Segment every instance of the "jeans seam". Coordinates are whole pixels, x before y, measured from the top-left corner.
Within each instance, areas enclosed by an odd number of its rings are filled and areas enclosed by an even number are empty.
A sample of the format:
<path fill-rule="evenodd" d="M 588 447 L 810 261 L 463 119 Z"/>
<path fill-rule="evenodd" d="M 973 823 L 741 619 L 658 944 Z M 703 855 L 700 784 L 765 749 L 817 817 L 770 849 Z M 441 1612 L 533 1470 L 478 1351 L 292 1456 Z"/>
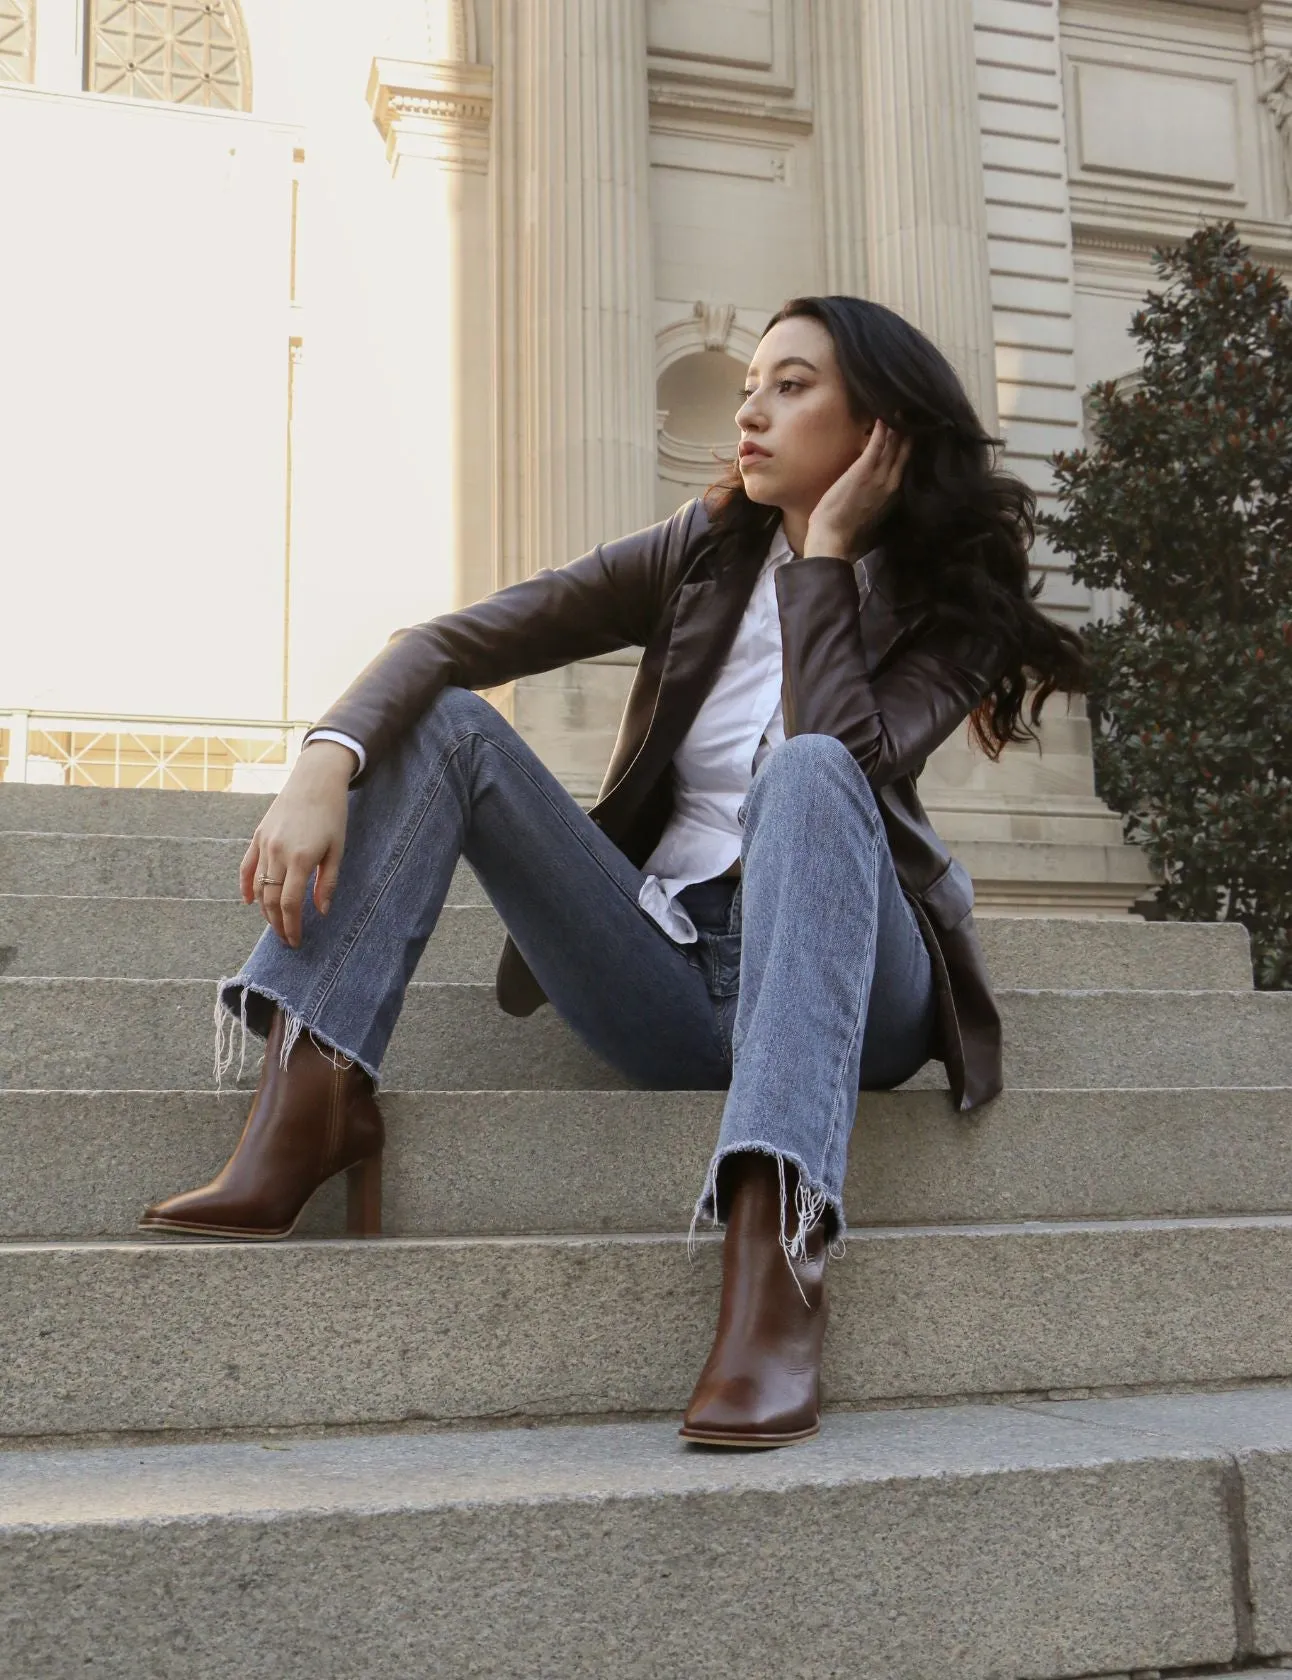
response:
<path fill-rule="evenodd" d="M 402 866 L 430 807 L 442 787 L 452 761 L 461 746 L 477 732 L 471 732 L 461 737 L 444 755 L 438 776 L 428 780 L 424 796 L 396 842 L 386 871 L 379 879 L 360 915 L 346 938 L 342 941 L 330 970 L 324 974 L 311 1005 L 311 1013 L 316 1013 L 324 1007 L 336 984 L 348 956 L 376 913 L 392 881 Z"/>
<path fill-rule="evenodd" d="M 848 1046 L 848 1056 L 843 1058 L 832 1103 L 830 1125 L 823 1148 L 822 1171 L 823 1176 L 831 1145 L 838 1126 L 840 1097 L 843 1086 L 843 1067 L 850 1057 L 852 1047 L 860 1033 L 864 1039 L 864 1018 L 861 1000 L 859 995 L 856 1014 Z M 873 963 L 878 930 L 878 894 L 876 889 L 875 896 L 875 910 L 870 917 L 869 936 L 866 959 L 873 975 Z M 873 838 L 871 877 L 877 888 L 879 835 L 876 831 Z"/>

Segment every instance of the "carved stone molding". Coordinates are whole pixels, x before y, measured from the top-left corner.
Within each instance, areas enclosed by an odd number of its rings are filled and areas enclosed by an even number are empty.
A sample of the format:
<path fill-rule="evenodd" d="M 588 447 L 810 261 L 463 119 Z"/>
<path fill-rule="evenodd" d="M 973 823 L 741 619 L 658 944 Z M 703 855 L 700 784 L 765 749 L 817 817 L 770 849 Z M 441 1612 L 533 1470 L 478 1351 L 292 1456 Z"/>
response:
<path fill-rule="evenodd" d="M 696 300 L 693 311 L 695 319 L 701 322 L 705 349 L 724 351 L 727 346 L 735 316 L 735 306 L 730 303 L 719 305 Z"/>
<path fill-rule="evenodd" d="M 717 478 L 735 459 L 736 444 L 721 445 L 677 438 L 661 425 L 658 435 L 658 463 L 660 474 L 669 480 L 686 484 L 707 483 Z"/>
<path fill-rule="evenodd" d="M 1074 194 L 1072 209 L 1072 235 L 1076 253 L 1091 252 L 1146 260 L 1156 245 L 1183 245 L 1198 228 L 1198 214 L 1187 207 L 1160 209 L 1149 216 L 1141 213 L 1133 223 L 1109 214 L 1107 205 Z M 1234 217 L 1240 238 L 1249 246 L 1254 260 L 1285 270 L 1292 269 L 1292 227 L 1276 222 Z"/>
<path fill-rule="evenodd" d="M 667 11 L 647 2 L 649 39 L 648 64 L 651 113 L 671 111 L 751 120 L 759 125 L 783 124 L 806 133 L 812 122 L 812 69 L 809 48 L 809 20 L 803 0 L 767 0 L 762 24 L 744 39 L 734 36 L 722 8 L 671 8 Z"/>
<path fill-rule="evenodd" d="M 671 365 L 687 356 L 713 350 L 725 352 L 735 360 L 749 362 L 762 334 L 739 320 L 737 308 L 729 303 L 718 304 L 705 301 L 695 301 L 691 315 L 669 322 L 656 332 L 656 375 L 662 374 Z"/>
<path fill-rule="evenodd" d="M 374 120 L 386 143 L 386 155 L 394 171 L 403 157 L 419 157 L 471 173 L 487 174 L 489 167 L 493 72 L 489 66 L 449 61 L 420 62 L 374 59 L 366 92 Z"/>

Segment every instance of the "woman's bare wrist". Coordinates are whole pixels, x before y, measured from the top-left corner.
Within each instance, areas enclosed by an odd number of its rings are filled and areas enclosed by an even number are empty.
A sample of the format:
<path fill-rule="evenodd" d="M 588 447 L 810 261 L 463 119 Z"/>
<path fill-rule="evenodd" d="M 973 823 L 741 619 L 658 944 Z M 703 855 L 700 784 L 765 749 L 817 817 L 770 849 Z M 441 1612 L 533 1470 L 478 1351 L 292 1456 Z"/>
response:
<path fill-rule="evenodd" d="M 825 528 L 815 528 L 809 525 L 805 538 L 803 557 L 816 556 L 829 556 L 846 557 L 849 550 L 847 539 L 839 533 Z"/>
<path fill-rule="evenodd" d="M 340 779 L 347 784 L 359 767 L 358 755 L 351 749 L 339 742 L 327 739 L 308 741 L 300 753 L 298 764 L 307 766 L 305 773 L 311 775 L 320 774 L 326 779 Z"/>

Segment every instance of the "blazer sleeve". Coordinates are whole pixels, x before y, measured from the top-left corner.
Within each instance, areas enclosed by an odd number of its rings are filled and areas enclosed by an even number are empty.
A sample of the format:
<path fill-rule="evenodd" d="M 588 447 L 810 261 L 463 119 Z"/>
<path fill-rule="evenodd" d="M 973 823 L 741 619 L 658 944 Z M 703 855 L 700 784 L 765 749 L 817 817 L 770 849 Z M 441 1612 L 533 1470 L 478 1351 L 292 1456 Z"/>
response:
<path fill-rule="evenodd" d="M 347 735 L 363 746 L 364 763 L 349 785 L 359 785 L 392 746 L 425 712 L 445 686 L 485 689 L 607 652 L 645 644 L 668 596 L 674 561 L 685 549 L 701 503 L 694 498 L 662 522 L 600 545 L 561 568 L 545 569 L 462 609 L 398 631 L 306 735 L 325 730 Z"/>
<path fill-rule="evenodd" d="M 782 704 L 786 737 L 807 733 L 829 734 L 844 743 L 876 789 L 919 770 L 928 756 L 964 722 L 991 686 L 996 655 L 991 641 L 948 626 L 934 626 L 874 677 L 867 671 L 859 617 L 860 597 L 853 565 L 834 557 L 808 557 L 781 567 L 775 577 L 781 623 L 783 659 Z"/>

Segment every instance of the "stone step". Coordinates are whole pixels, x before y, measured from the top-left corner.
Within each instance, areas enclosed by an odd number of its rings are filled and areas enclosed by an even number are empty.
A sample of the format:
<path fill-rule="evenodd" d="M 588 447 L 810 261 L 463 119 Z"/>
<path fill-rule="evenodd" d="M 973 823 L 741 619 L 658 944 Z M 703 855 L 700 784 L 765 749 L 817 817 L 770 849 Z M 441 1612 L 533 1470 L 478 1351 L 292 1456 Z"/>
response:
<path fill-rule="evenodd" d="M 259 908 L 224 899 L 82 896 L 0 893 L 0 973 L 16 977 L 103 976 L 152 979 L 213 977 L 237 970 L 265 927 Z M 1011 987 L 1178 989 L 1251 989 L 1252 973 L 1248 932 L 1238 925 L 1043 918 L 984 919 L 980 925 L 983 948 L 996 985 Z M 492 984 L 503 939 L 502 921 L 486 902 L 475 878 L 464 868 L 454 876 L 453 901 L 447 905 L 417 971 L 420 979 Z"/>
<path fill-rule="evenodd" d="M 773 1454 L 701 1452 L 678 1440 L 674 1420 L 596 1426 L 292 1438 L 9 1452 L 0 1457 L 0 1556 L 11 1591 L 7 1635 L 15 1674 L 59 1680 L 91 1673 L 111 1680 L 169 1672 L 174 1650 L 207 1652 L 203 1675 L 343 1675 L 352 1680 L 479 1674 L 498 1680 L 627 1676 L 688 1680 L 697 1672 L 761 1677 L 827 1675 L 984 1680 L 1219 1665 L 1292 1643 L 1286 1529 L 1292 1518 L 1292 1397 L 1283 1389 L 1117 1402 L 950 1407 L 831 1415 L 814 1441 Z M 1236 1523 L 1246 1526 L 1241 1554 L 1232 1549 Z"/>
<path fill-rule="evenodd" d="M 194 1239 L 0 1244 L 0 1435 L 31 1435 L 522 1418 L 668 1413 L 684 1406 L 712 1341 L 720 1278 L 722 1236 L 701 1232 L 693 1261 L 680 1234 L 221 1243 Z M 850 1234 L 843 1257 L 832 1260 L 823 1392 L 830 1405 L 1275 1381 L 1292 1378 L 1292 1215 L 1204 1219 L 865 1228 Z"/>
<path fill-rule="evenodd" d="M 223 900 L 145 897 L 131 898 L 0 894 L 0 974 L 16 977 L 87 977 L 211 979 L 237 970 L 267 926 L 258 906 Z M 503 940 L 502 924 L 490 905 L 458 902 L 446 905 L 417 972 L 423 978 L 492 984 Z M 1245 941 L 1191 942 L 1187 953 L 1221 984 L 1241 984 L 1240 974 L 1252 971 Z M 1171 954 L 1161 950 L 1154 969 L 1169 972 Z M 1145 966 L 1134 952 L 1125 966 L 1135 969 Z M 1185 942 L 1178 943 L 1174 954 L 1185 958 Z M 465 890 L 455 879 L 455 895 Z"/>
<path fill-rule="evenodd" d="M 1093 884 L 1125 884 L 1150 888 L 1155 882 L 1142 849 L 1119 843 L 1099 846 L 1042 841 L 958 839 L 954 845 L 955 853 L 976 880 L 1000 881 L 1025 880 L 1033 883 L 1087 881 Z"/>
<path fill-rule="evenodd" d="M 0 878 L 8 892 L 29 896 L 221 901 L 240 905 L 239 868 L 247 843 L 240 839 L 173 836 L 23 832 L 0 832 Z M 484 905 L 488 903 L 472 871 L 464 863 L 455 870 L 448 903 Z"/>
<path fill-rule="evenodd" d="M 867 1092 L 852 1137 L 844 1206 L 853 1225 L 1147 1217 L 1292 1211 L 1292 1089 L 1271 1090 L 1009 1091 L 999 1097 L 981 1123 L 969 1124 L 935 1091 Z M 393 1237 L 686 1230 L 717 1135 L 724 1096 L 713 1092 L 414 1091 L 383 1096 L 389 1136 L 383 1165 L 385 1232 Z M 240 1133 L 250 1099 L 245 1092 L 0 1092 L 0 1146 L 11 1170 L 0 1176 L 0 1238 L 133 1237 L 139 1212 L 153 1200 L 206 1182 L 222 1166 Z M 344 1181 L 337 1177 L 312 1199 L 297 1230 L 299 1235 L 337 1235 L 343 1231 Z"/>
<path fill-rule="evenodd" d="M 1292 1084 L 1292 994 L 1227 991 L 1116 991 L 1000 990 L 998 996 L 1005 1028 L 1007 1082 L 1012 1088 L 1263 1087 Z M 177 980 L 0 978 L 0 1018 L 6 1025 L 0 1048 L 0 1089 L 203 1089 L 213 1085 L 213 983 Z M 500 1012 L 491 986 L 416 982 L 410 986 L 382 1071 L 389 1086 L 441 1089 L 622 1089 L 629 1082 L 584 1047 L 549 1006 L 524 1019 Z M 915 1078 L 914 1087 L 946 1087 L 942 1065 L 930 1062 Z M 243 1084 L 255 1084 L 258 1041 L 248 1034 Z"/>
<path fill-rule="evenodd" d="M 120 833 L 89 834 L 76 832 L 0 831 L 0 880 L 11 890 L 30 895 L 190 898 L 238 900 L 238 869 L 246 848 L 246 838 Z M 1011 899 L 1007 884 L 1016 878 L 1029 884 L 1028 914 L 1035 914 L 1048 884 L 1086 881 L 1096 908 L 1105 887 L 1116 895 L 1127 883 L 1147 889 L 1150 879 L 1140 850 L 1123 846 L 1106 848 L 1025 842 L 966 841 L 956 844 L 956 853 L 979 886 L 980 910 L 998 913 Z M 454 895 L 451 902 L 485 902 L 477 884 L 464 869 L 455 885 L 465 896 Z"/>
<path fill-rule="evenodd" d="M 260 793 L 196 792 L 178 790 L 63 787 L 0 783 L 0 831 L 33 831 L 72 833 L 229 837 L 248 840 L 274 796 Z"/>
<path fill-rule="evenodd" d="M 10 1451 L 0 1456 L 0 1564 L 10 1593 L 5 1635 L 13 1674 L 45 1680 L 131 1680 L 175 1671 L 174 1652 L 199 1652 L 210 1680 L 260 1674 L 407 1680 L 446 1676 L 691 1679 L 697 1672 L 790 1680 L 817 1674 L 912 1680 L 983 1680 L 1226 1666 L 1292 1646 L 1292 1580 L 1286 1536 L 1292 1520 L 1292 1395 L 1282 1388 L 1124 1401 L 945 1407 L 828 1415 L 816 1439 L 777 1453 L 705 1453 L 677 1439 L 676 1420 L 541 1428 L 435 1431 Z"/>

